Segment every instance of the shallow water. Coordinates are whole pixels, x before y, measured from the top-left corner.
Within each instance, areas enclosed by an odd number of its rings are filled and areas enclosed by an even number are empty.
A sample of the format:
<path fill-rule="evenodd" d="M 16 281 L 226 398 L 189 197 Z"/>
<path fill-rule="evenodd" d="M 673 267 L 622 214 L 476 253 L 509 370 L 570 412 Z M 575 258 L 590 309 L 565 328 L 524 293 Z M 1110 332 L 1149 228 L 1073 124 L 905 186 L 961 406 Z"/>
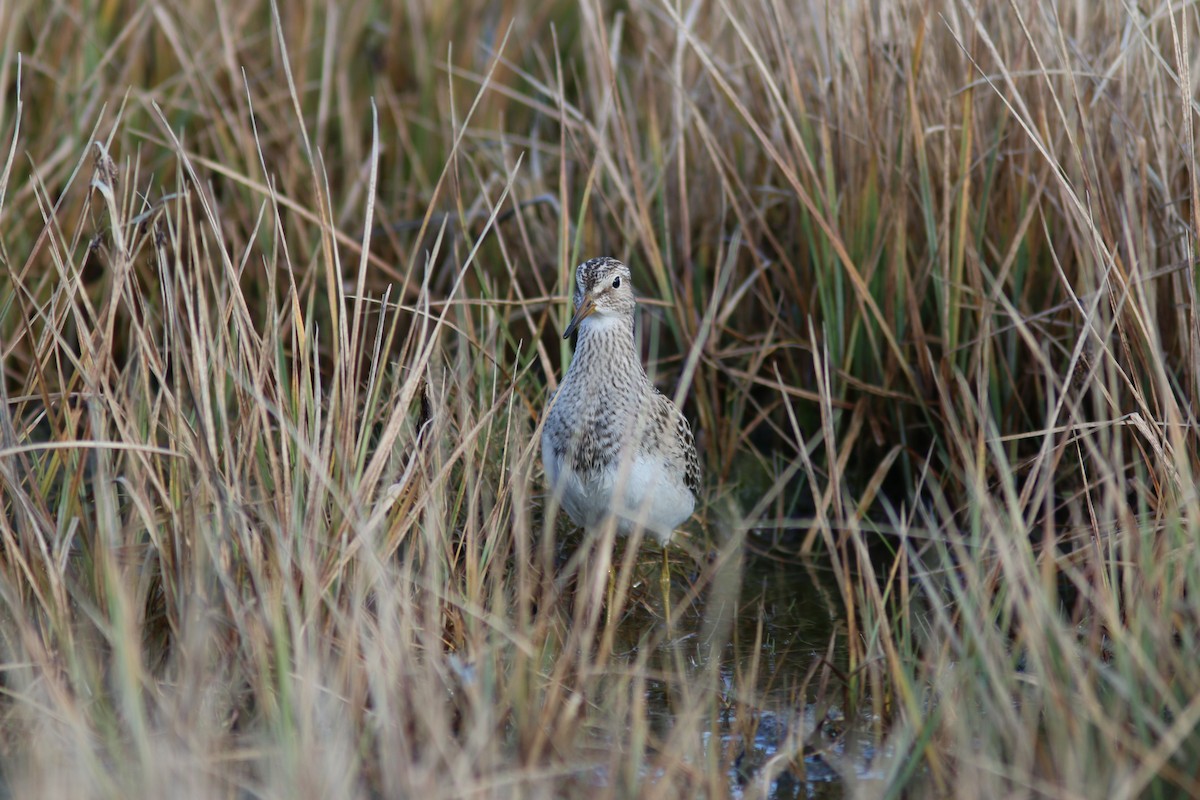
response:
<path fill-rule="evenodd" d="M 874 748 L 856 731 L 867 726 L 848 724 L 840 707 L 828 701 L 843 696 L 838 676 L 844 674 L 846 655 L 839 605 L 830 578 L 814 565 L 755 552 L 745 548 L 740 563 L 730 568 L 734 584 L 732 592 L 727 579 L 706 574 L 703 567 L 676 566 L 672 572 L 672 603 L 679 603 L 691 588 L 710 580 L 691 605 L 674 607 L 676 622 L 668 633 L 664 629 L 659 581 L 649 579 L 654 567 L 648 564 L 635 584 L 629 611 L 621 623 L 617 652 L 631 659 L 643 656 L 651 674 L 664 676 L 648 683 L 645 698 L 653 730 L 664 736 L 676 722 L 681 683 L 694 687 L 716 685 L 720 714 L 699 732 L 706 747 L 715 746 L 728 766 L 729 788 L 732 796 L 841 798 L 846 778 L 870 779 Z M 736 595 L 736 608 L 723 635 L 718 621 L 731 606 L 730 597 Z"/>

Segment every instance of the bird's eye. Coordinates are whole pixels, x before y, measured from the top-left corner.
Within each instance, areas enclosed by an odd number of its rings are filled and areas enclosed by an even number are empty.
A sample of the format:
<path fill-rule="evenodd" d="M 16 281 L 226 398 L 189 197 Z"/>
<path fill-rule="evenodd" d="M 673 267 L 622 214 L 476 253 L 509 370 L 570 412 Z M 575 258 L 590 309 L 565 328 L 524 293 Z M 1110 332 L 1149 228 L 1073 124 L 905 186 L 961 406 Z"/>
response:
<path fill-rule="evenodd" d="M 612 288 L 616 289 L 620 288 L 621 280 L 620 276 L 618 276 L 613 279 L 612 284 Z"/>

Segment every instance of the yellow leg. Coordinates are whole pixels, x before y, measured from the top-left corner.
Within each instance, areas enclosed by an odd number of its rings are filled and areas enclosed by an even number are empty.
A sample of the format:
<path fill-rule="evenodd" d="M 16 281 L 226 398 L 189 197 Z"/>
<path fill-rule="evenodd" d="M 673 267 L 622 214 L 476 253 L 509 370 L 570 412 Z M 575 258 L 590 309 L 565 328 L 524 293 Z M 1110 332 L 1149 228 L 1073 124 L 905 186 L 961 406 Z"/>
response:
<path fill-rule="evenodd" d="M 612 563 L 609 567 L 608 585 L 606 605 L 606 626 L 611 626 L 613 620 L 615 596 L 617 569 L 616 563 Z"/>
<path fill-rule="evenodd" d="M 669 553 L 667 544 L 663 542 L 662 549 L 662 569 L 660 579 L 660 588 L 662 592 L 664 612 L 668 628 L 671 624 L 671 587 L 670 574 Z"/>

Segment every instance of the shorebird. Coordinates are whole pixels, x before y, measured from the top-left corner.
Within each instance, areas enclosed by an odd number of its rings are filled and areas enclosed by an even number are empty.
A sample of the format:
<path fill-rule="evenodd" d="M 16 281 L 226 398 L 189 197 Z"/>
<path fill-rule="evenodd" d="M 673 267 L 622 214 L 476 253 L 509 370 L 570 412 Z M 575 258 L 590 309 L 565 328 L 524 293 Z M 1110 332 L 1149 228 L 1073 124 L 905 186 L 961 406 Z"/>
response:
<path fill-rule="evenodd" d="M 654 387 L 644 369 L 634 340 L 635 301 L 629 267 L 614 258 L 600 257 L 577 266 L 573 316 L 564 333 L 564 339 L 579 331 L 575 352 L 559 388 L 549 402 L 542 435 L 542 456 L 548 485 L 571 519 L 587 531 L 598 530 L 608 519 L 614 519 L 617 533 L 627 536 L 640 526 L 663 545 L 664 587 L 669 579 L 666 547 L 677 527 L 692 515 L 700 490 L 701 472 L 690 424 L 673 402 Z"/>

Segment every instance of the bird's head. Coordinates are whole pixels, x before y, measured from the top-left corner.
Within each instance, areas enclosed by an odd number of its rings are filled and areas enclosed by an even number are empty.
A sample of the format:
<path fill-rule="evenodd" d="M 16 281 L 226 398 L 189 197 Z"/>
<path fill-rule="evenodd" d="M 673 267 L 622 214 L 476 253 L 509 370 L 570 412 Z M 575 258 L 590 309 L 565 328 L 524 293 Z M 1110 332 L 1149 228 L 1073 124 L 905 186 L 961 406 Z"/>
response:
<path fill-rule="evenodd" d="M 631 325 L 636 302 L 633 294 L 629 267 L 618 260 L 608 257 L 599 257 L 581 263 L 576 270 L 576 288 L 574 296 L 574 314 L 564 333 L 563 339 L 569 338 L 581 325 L 591 328 L 616 324 Z"/>

